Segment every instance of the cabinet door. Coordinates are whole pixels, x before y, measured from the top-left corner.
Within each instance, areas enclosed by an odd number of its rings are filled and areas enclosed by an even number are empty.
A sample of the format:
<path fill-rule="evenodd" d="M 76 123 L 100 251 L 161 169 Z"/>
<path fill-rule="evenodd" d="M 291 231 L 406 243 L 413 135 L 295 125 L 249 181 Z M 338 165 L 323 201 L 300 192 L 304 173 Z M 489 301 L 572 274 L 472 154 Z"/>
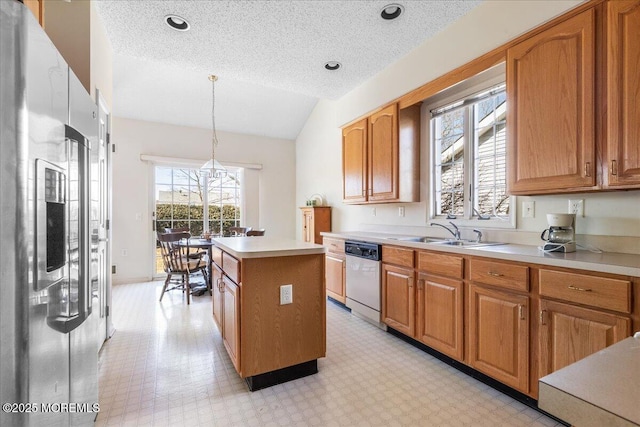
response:
<path fill-rule="evenodd" d="M 628 318 L 562 303 L 540 299 L 540 328 L 539 351 L 540 355 L 539 376 L 542 377 L 622 340 L 630 335 L 630 322 Z"/>
<path fill-rule="evenodd" d="M 314 243 L 314 233 L 315 235 L 314 226 L 314 214 L 313 209 L 303 209 L 303 241 L 305 242 Z"/>
<path fill-rule="evenodd" d="M 594 113 L 595 71 L 595 11 L 590 9 L 514 46 L 507 51 L 508 137 L 508 186 L 511 194 L 529 194 L 548 193 L 591 188 L 596 184 Z"/>
<path fill-rule="evenodd" d="M 640 80 L 637 75 L 640 64 L 640 0 L 612 1 L 607 3 L 607 56 L 607 84 L 608 134 L 607 138 L 609 162 L 605 170 L 608 170 L 608 186 L 613 187 L 640 188 Z"/>
<path fill-rule="evenodd" d="M 383 323 L 409 336 L 414 337 L 415 333 L 415 305 L 414 274 L 412 269 L 408 269 L 382 264 L 382 313 Z"/>
<path fill-rule="evenodd" d="M 221 332 L 223 331 L 223 319 L 222 315 L 223 303 L 223 293 L 221 292 L 222 280 L 222 274 L 218 267 L 214 264 L 212 264 L 211 272 L 212 288 L 212 306 L 213 316 L 214 320 L 218 327 Z"/>
<path fill-rule="evenodd" d="M 492 290 L 471 284 L 469 288 L 469 361 L 472 367 L 490 376 L 507 385 L 525 393 L 529 392 L 529 351 L 528 347 L 529 335 L 529 300 L 527 296 Z"/>
<path fill-rule="evenodd" d="M 455 280 L 420 274 L 418 278 L 418 295 L 417 338 L 425 344 L 457 360 L 463 360 L 463 281 Z"/>
<path fill-rule="evenodd" d="M 223 276 L 224 291 L 223 304 L 223 340 L 224 344 L 236 370 L 240 373 L 240 293 L 240 288 L 227 277 Z"/>
<path fill-rule="evenodd" d="M 43 8 L 44 4 L 44 0 L 24 0 L 23 2 L 31 11 L 35 16 L 41 26 L 43 26 L 44 18 L 44 12 Z"/>
<path fill-rule="evenodd" d="M 346 302 L 345 293 L 345 268 L 346 268 L 344 256 L 327 254 L 325 258 L 326 262 L 325 264 L 326 276 L 326 288 L 328 296 L 344 304 Z"/>
<path fill-rule="evenodd" d="M 343 130 L 343 142 L 342 146 L 343 166 L 343 199 L 345 203 L 353 202 L 351 203 L 365 202 L 367 199 L 366 195 L 367 185 L 367 144 L 368 136 L 367 118 L 351 125 Z"/>
<path fill-rule="evenodd" d="M 369 119 L 368 169 L 368 201 L 385 201 L 398 199 L 398 123 L 397 104 L 393 104 L 374 114 Z"/>

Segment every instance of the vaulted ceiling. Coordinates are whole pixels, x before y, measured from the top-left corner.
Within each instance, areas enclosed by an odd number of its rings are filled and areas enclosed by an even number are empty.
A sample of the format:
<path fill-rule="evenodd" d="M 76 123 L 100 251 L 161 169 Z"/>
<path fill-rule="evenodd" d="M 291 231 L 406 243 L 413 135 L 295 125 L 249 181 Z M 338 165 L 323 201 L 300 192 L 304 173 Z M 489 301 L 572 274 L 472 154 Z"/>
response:
<path fill-rule="evenodd" d="M 319 98 L 337 99 L 355 88 L 477 6 L 481 0 L 459 0 L 397 1 L 405 10 L 396 20 L 382 20 L 381 11 L 396 0 L 384 1 L 203 1 L 188 0 L 144 1 L 100 0 L 96 4 L 114 49 L 114 116 L 207 128 L 211 128 L 212 89 L 207 76 L 217 74 L 215 113 L 217 130 L 289 139 L 295 139 Z M 190 23 L 189 31 L 177 31 L 165 23 L 166 15 L 177 15 Z M 324 66 L 328 61 L 338 61 L 342 67 L 336 71 L 327 71 Z"/>

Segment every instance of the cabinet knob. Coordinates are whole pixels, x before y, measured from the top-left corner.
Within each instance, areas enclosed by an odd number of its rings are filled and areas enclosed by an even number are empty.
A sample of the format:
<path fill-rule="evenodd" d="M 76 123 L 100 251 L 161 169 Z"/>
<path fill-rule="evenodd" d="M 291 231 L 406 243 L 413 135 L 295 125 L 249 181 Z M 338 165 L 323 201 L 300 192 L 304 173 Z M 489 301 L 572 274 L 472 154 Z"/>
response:
<path fill-rule="evenodd" d="M 617 175 L 618 173 L 617 162 L 616 160 L 612 160 L 611 163 L 611 175 Z"/>
<path fill-rule="evenodd" d="M 590 177 L 591 175 L 591 162 L 586 162 L 585 165 L 585 175 L 586 177 Z"/>
<path fill-rule="evenodd" d="M 540 323 L 541 325 L 545 325 L 544 318 L 544 317 L 546 310 L 541 310 L 540 313 Z"/>
<path fill-rule="evenodd" d="M 524 314 L 524 307 L 521 303 L 519 306 L 519 316 L 521 320 L 523 320 L 525 319 Z"/>

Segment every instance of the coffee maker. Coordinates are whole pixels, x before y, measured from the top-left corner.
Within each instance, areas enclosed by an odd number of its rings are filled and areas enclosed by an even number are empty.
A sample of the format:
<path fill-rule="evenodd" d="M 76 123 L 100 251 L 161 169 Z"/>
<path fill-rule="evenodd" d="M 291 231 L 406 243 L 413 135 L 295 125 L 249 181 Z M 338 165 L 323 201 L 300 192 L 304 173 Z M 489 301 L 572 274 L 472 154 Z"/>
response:
<path fill-rule="evenodd" d="M 563 252 L 567 253 L 576 251 L 575 234 L 575 214 L 565 214 L 551 213 L 546 216 L 550 228 L 544 230 L 541 235 L 541 239 L 545 242 L 542 248 L 545 252 Z"/>

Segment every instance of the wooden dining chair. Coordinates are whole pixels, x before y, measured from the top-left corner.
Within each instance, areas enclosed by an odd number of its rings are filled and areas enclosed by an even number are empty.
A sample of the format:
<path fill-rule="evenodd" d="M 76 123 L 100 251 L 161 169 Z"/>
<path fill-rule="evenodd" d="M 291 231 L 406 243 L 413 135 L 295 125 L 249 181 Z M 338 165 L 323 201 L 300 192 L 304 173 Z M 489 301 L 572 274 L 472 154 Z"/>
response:
<path fill-rule="evenodd" d="M 207 284 L 208 283 L 207 264 L 201 258 L 195 259 L 189 257 L 189 249 L 188 241 L 190 234 L 186 232 L 176 233 L 163 233 L 157 232 L 157 238 L 160 245 L 164 268 L 167 275 L 160 298 L 161 302 L 165 292 L 176 289 L 180 289 L 184 292 L 186 292 L 187 304 L 190 304 L 190 298 L 191 290 L 189 284 L 189 278 L 191 274 L 201 272 Z M 181 277 L 173 287 L 169 287 L 172 277 L 178 275 Z M 173 279 L 175 284 L 176 279 Z"/>
<path fill-rule="evenodd" d="M 187 256 L 192 259 L 201 259 L 207 255 L 207 251 L 201 251 L 196 248 L 191 248 Z M 189 239 L 191 235 L 189 227 L 178 227 L 176 228 L 164 228 L 165 233 L 189 233 Z"/>
<path fill-rule="evenodd" d="M 265 229 L 252 229 L 246 232 L 246 236 L 264 236 L 265 232 Z"/>
<path fill-rule="evenodd" d="M 247 232 L 252 230 L 252 228 L 250 227 L 245 227 L 233 226 L 228 228 L 231 235 L 232 236 L 245 236 Z"/>

